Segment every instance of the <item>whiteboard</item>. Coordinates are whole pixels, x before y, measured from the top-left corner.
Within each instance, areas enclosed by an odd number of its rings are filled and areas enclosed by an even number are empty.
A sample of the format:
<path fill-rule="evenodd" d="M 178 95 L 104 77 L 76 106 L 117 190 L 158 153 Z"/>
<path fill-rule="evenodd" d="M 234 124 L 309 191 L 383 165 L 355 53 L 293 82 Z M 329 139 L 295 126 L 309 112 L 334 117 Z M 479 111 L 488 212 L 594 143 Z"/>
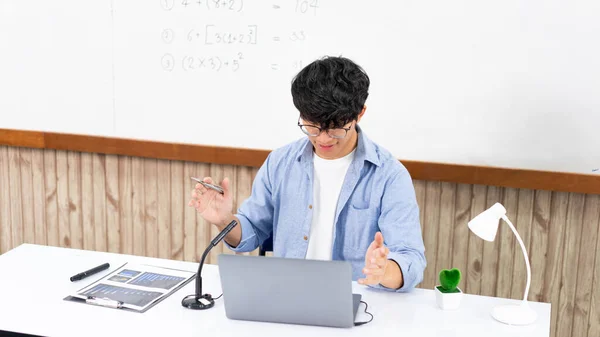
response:
<path fill-rule="evenodd" d="M 114 128 L 112 53 L 112 24 L 110 1 L 79 1 L 75 0 L 41 1 L 0 0 L 0 128 L 49 131 L 96 135 L 114 135 Z"/>
<path fill-rule="evenodd" d="M 31 128 L 170 142 L 272 150 L 304 136 L 295 124 L 299 115 L 292 103 L 290 88 L 292 78 L 303 66 L 324 55 L 343 55 L 355 61 L 365 69 L 372 80 L 366 113 L 361 124 L 366 133 L 399 159 L 581 173 L 600 173 L 600 137 L 596 136 L 600 120 L 600 46 L 597 42 L 600 31 L 600 2 L 592 0 L 463 1 L 317 0 L 114 0 L 93 4 L 47 5 L 33 17 L 30 12 L 33 5 L 3 1 L 1 6 L 13 8 L 11 16 L 2 14 L 2 30 L 11 29 L 13 34 L 0 33 L 0 43 L 14 53 L 0 55 L 0 69 L 10 75 L 0 80 L 2 88 L 11 86 L 20 75 L 23 82 L 11 89 L 11 97 L 0 102 L 0 111 L 19 111 L 21 120 L 12 123 L 20 128 Z M 27 71 L 23 58 L 39 59 L 40 50 L 53 57 L 52 67 Z M 66 35 L 53 34 L 52 44 L 44 39 L 48 32 L 30 28 L 41 21 Z M 86 68 L 79 57 L 60 58 L 68 54 L 83 56 L 95 66 Z M 6 62 L 19 63 L 19 67 L 6 66 Z"/>

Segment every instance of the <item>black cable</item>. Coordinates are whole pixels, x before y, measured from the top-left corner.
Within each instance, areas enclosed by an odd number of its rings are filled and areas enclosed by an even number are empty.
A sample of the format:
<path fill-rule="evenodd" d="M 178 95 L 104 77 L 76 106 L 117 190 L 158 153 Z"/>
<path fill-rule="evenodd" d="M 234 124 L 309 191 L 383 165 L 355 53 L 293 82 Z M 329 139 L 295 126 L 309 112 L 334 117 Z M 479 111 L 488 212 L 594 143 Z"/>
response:
<path fill-rule="evenodd" d="M 367 303 L 361 300 L 360 302 L 365 304 L 365 307 L 364 312 L 369 315 L 370 315 L 371 319 L 367 321 L 363 322 L 355 322 L 354 324 L 355 326 L 359 326 L 370 322 L 373 320 L 373 315 L 367 311 L 368 307 Z"/>
<path fill-rule="evenodd" d="M 222 294 L 217 297 L 213 298 L 213 300 L 216 300 L 220 298 L 220 296 L 221 298 L 223 294 Z"/>

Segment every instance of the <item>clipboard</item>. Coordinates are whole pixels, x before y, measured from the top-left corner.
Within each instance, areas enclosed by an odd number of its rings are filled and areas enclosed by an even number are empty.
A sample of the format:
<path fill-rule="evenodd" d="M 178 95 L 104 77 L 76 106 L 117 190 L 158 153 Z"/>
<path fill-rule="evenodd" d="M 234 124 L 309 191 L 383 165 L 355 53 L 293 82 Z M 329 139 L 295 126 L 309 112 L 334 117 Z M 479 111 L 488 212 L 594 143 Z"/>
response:
<path fill-rule="evenodd" d="M 142 264 L 133 264 L 125 263 L 114 271 L 102 278 L 65 297 L 63 300 L 140 313 L 145 312 L 196 278 L 196 272 Z"/>

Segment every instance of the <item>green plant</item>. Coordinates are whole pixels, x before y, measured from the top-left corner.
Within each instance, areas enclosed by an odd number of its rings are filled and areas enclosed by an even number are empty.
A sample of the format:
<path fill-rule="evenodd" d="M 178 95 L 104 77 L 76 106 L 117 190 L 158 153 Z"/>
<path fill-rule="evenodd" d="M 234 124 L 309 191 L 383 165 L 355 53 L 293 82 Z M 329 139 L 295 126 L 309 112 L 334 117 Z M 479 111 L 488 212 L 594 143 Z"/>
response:
<path fill-rule="evenodd" d="M 445 269 L 441 270 L 439 274 L 440 286 L 436 287 L 443 293 L 456 293 L 461 291 L 457 287 L 460 281 L 461 277 L 461 273 L 459 269 L 455 268 L 449 270 Z"/>

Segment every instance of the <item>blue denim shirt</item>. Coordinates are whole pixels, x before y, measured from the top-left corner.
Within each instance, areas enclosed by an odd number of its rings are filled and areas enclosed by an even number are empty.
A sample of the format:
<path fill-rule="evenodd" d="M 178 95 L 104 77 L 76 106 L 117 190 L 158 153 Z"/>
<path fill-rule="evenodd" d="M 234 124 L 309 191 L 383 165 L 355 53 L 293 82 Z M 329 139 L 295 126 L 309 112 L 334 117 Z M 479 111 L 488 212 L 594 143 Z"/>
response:
<path fill-rule="evenodd" d="M 362 272 L 365 262 L 365 254 L 377 231 L 381 231 L 386 246 L 390 251 L 388 258 L 397 262 L 403 272 L 404 284 L 401 289 L 389 289 L 379 285 L 373 287 L 400 292 L 409 291 L 422 281 L 426 262 L 419 218 L 419 210 L 411 177 L 405 167 L 386 150 L 369 140 L 362 129 L 358 127 L 358 142 L 354 159 L 349 168 L 339 196 L 334 226 L 332 260 L 348 260 L 352 266 L 353 281 L 365 276 Z M 273 231 L 273 256 L 290 258 L 306 258 L 312 213 L 313 159 L 313 146 L 306 137 L 271 152 L 259 170 L 253 184 L 251 196 L 242 203 L 236 215 L 240 222 L 242 233 L 241 242 L 235 248 L 225 243 L 234 252 L 249 252 L 255 250 Z"/>

